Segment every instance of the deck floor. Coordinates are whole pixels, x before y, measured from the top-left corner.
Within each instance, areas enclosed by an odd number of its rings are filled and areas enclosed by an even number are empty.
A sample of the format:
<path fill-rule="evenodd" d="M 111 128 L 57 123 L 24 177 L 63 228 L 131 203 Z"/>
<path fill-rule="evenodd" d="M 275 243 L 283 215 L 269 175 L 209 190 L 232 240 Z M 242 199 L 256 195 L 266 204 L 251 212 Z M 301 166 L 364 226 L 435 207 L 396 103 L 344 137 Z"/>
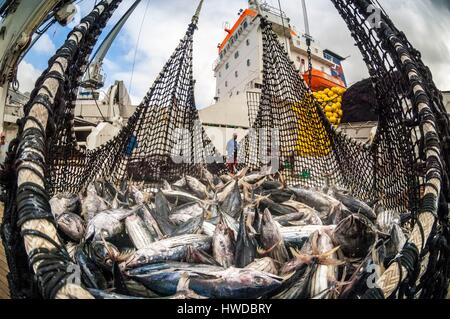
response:
<path fill-rule="evenodd" d="M 9 272 L 5 255 L 3 244 L 1 242 L 1 238 L 0 240 L 0 299 L 10 299 L 9 289 L 6 276 L 7 276 L 8 272 Z M 2 220 L 3 214 L 3 204 L 0 204 L 0 221 Z"/>

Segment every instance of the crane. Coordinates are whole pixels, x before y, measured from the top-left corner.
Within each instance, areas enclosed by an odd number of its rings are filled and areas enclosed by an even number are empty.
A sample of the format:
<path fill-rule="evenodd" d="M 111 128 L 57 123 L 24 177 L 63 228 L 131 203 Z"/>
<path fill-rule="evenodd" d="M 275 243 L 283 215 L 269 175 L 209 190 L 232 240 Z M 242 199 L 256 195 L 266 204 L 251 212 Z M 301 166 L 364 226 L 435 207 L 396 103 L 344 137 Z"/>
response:
<path fill-rule="evenodd" d="M 96 52 L 95 51 L 94 57 L 87 69 L 82 82 L 81 86 L 91 92 L 99 89 L 104 86 L 104 77 L 102 73 L 102 69 L 103 61 L 110 48 L 112 44 L 123 27 L 129 18 L 141 1 L 142 0 L 136 0 L 134 3 L 122 17 L 109 33 Z"/>
<path fill-rule="evenodd" d="M 10 83 L 14 81 L 18 63 L 22 55 L 30 46 L 32 42 L 32 38 L 38 28 L 46 21 L 50 18 L 54 18 L 59 22 L 64 25 L 74 17 L 76 9 L 71 0 L 7 0 L 1 2 L 0 10 L 0 14 L 2 18 L 0 22 L 0 132 L 4 132 L 4 119 L 5 109 L 9 93 Z"/>

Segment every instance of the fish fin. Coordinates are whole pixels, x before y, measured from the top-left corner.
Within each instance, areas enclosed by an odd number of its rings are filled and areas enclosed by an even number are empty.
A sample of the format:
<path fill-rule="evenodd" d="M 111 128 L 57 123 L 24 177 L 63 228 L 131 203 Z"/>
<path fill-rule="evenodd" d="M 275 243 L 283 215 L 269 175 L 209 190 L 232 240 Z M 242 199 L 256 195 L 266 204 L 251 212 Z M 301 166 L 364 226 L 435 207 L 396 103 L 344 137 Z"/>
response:
<path fill-rule="evenodd" d="M 237 173 L 234 177 L 237 181 L 238 180 L 246 176 L 247 173 L 249 169 L 249 167 L 244 167 L 242 170 Z"/>
<path fill-rule="evenodd" d="M 254 203 L 255 207 L 259 207 L 261 202 L 264 200 L 270 199 L 271 194 L 270 196 L 270 194 L 265 196 L 260 195 L 256 195 L 256 197 L 254 201 Z"/>
<path fill-rule="evenodd" d="M 334 248 L 327 252 L 326 252 L 320 256 L 327 258 L 331 256 L 339 251 L 341 247 L 339 246 L 338 246 Z"/>
<path fill-rule="evenodd" d="M 290 247 L 290 251 L 293 257 L 296 258 L 301 256 L 301 254 L 299 250 L 293 247 Z"/>
<path fill-rule="evenodd" d="M 259 255 L 265 256 L 269 254 L 277 248 L 282 242 L 282 240 L 280 241 L 271 247 L 267 249 L 266 250 L 261 247 L 259 247 L 257 248 L 257 252 L 260 253 L 261 251 L 261 254 Z"/>
<path fill-rule="evenodd" d="M 189 275 L 187 272 L 183 272 L 180 277 L 177 287 L 177 292 L 182 292 L 190 290 L 189 287 L 190 280 Z"/>

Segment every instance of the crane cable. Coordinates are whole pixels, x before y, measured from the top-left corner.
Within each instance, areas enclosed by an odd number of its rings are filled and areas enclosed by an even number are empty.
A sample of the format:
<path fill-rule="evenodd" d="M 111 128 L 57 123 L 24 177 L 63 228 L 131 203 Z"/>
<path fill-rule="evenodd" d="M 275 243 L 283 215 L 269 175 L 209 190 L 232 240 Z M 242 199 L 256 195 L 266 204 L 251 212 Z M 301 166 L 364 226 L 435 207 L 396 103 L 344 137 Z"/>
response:
<path fill-rule="evenodd" d="M 283 33 L 285 40 L 286 50 L 287 54 L 289 52 L 288 47 L 288 39 L 286 33 L 283 14 L 281 3 L 281 2 L 282 1 L 278 0 L 278 4 L 281 18 L 283 29 Z"/>
<path fill-rule="evenodd" d="M 139 45 L 143 27 L 147 13 L 149 7 L 150 1 L 151 0 L 148 0 L 146 6 L 143 17 L 141 23 L 137 41 L 135 49 L 133 61 L 132 70 L 129 86 L 129 89 L 128 89 L 130 97 L 131 97 L 131 93 L 133 81 L 135 67 L 138 49 L 139 49 Z"/>

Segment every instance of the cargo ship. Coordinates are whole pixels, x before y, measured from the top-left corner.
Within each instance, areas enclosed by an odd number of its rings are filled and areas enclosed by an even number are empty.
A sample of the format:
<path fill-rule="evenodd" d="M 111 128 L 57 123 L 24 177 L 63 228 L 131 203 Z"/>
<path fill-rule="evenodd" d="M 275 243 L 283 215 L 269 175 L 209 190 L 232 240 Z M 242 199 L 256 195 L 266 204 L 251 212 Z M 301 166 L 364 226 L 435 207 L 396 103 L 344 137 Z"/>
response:
<path fill-rule="evenodd" d="M 202 122 L 209 136 L 213 137 L 214 145 L 222 152 L 227 139 L 235 132 L 241 137 L 245 136 L 247 129 L 251 126 L 259 101 L 262 85 L 263 56 L 262 35 L 259 25 L 257 5 L 253 0 L 248 0 L 248 8 L 240 10 L 238 20 L 230 27 L 225 28 L 225 37 L 218 45 L 218 56 L 213 65 L 213 70 L 216 82 L 215 103 L 208 107 L 199 111 Z M 326 92 L 345 90 L 347 83 L 342 63 L 346 59 L 328 48 L 324 49 L 308 33 L 300 34 L 291 23 L 291 19 L 281 9 L 273 7 L 265 2 L 260 2 L 259 9 L 271 24 L 280 42 L 284 47 L 300 76 L 302 76 L 309 85 L 309 62 L 311 62 L 311 89 L 314 93 L 326 90 Z M 374 124 L 370 123 L 362 132 L 362 139 L 366 139 Z M 308 57 L 308 37 L 310 41 L 310 61 Z M 337 122 L 332 124 L 341 124 Z"/>

